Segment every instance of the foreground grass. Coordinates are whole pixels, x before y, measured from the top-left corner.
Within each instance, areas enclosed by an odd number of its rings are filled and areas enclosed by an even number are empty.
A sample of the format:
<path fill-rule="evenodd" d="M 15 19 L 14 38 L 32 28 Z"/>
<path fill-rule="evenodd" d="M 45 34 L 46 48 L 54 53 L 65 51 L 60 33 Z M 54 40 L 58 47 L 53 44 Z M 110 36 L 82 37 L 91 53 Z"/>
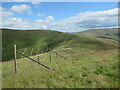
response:
<path fill-rule="evenodd" d="M 3 88 L 114 88 L 118 87 L 118 54 L 116 49 L 106 50 L 96 51 L 84 50 L 86 51 L 85 53 L 83 49 L 80 53 L 80 47 L 75 47 L 77 48 L 69 48 L 69 53 L 71 50 L 72 54 L 73 55 L 70 55 L 64 52 L 62 52 L 58 49 L 54 50 L 57 52 L 66 57 L 67 57 L 68 60 L 62 59 L 64 58 L 59 57 L 54 54 L 52 54 L 52 61 L 50 62 L 48 53 L 42 54 L 40 54 L 41 61 L 40 62 L 50 67 L 56 69 L 54 70 L 48 70 L 41 66 L 29 60 L 18 62 L 17 65 L 18 72 L 16 75 L 14 72 L 13 63 L 7 63 L 3 64 L 3 76 L 2 80 L 3 82 Z"/>

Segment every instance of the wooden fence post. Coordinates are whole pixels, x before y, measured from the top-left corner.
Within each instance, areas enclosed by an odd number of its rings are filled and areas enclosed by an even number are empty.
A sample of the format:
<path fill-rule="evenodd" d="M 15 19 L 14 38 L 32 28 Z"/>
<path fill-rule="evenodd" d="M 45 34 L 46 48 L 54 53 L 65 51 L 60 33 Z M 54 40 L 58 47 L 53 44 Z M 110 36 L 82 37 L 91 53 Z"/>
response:
<path fill-rule="evenodd" d="M 57 54 L 55 54 L 56 56 L 56 60 L 57 58 Z"/>
<path fill-rule="evenodd" d="M 62 55 L 61 47 L 59 48 L 60 50 L 60 54 Z"/>
<path fill-rule="evenodd" d="M 17 73 L 17 69 L 16 58 L 17 60 L 16 51 L 16 45 L 14 45 L 14 65 L 15 73 Z"/>
<path fill-rule="evenodd" d="M 23 52 L 24 55 L 26 51 L 26 47 Z M 22 55 L 20 61 L 21 61 L 23 57 Z"/>
<path fill-rule="evenodd" d="M 30 54 L 30 58 L 32 56 L 34 48 L 33 50 L 33 47 Z"/>
<path fill-rule="evenodd" d="M 38 48 L 37 55 L 39 54 L 39 50 Z"/>
<path fill-rule="evenodd" d="M 44 49 L 41 49 L 42 54 L 44 53 Z M 42 58 L 46 57 L 43 55 L 42 55 Z"/>
<path fill-rule="evenodd" d="M 51 63 L 51 49 L 52 48 L 48 47 L 49 53 L 50 61 Z"/>
<path fill-rule="evenodd" d="M 40 59 L 40 58 L 38 55 L 38 63 Z M 39 67 L 39 64 L 38 65 Z"/>

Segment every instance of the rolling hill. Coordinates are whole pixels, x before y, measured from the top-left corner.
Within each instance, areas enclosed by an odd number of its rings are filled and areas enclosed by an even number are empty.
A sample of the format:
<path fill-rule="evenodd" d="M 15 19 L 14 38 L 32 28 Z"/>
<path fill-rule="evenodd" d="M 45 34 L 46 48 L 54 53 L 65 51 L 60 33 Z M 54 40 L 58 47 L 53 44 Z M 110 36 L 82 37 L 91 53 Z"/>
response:
<path fill-rule="evenodd" d="M 82 32 L 78 32 L 74 34 L 77 35 L 81 37 L 86 37 L 93 38 L 97 38 L 110 39 L 119 41 L 118 36 L 119 38 L 120 34 L 118 31 L 118 28 L 109 28 L 105 29 L 95 29 L 87 30 Z"/>
<path fill-rule="evenodd" d="M 114 33 L 117 34 L 117 29 L 111 30 L 108 33 L 108 29 L 102 30 L 100 34 L 96 34 L 99 33 L 99 30 L 88 30 L 83 32 L 77 33 L 76 33 L 77 35 L 66 33 L 59 32 L 55 31 L 47 30 L 18 30 L 2 29 L 2 37 L 3 55 L 3 61 L 13 60 L 13 45 L 16 44 L 17 46 L 17 50 L 19 50 L 23 52 L 25 48 L 27 49 L 25 55 L 26 53 L 29 57 L 32 49 L 34 49 L 33 51 L 33 55 L 36 55 L 39 48 L 41 50 L 42 48 L 42 52 L 47 52 L 48 46 L 50 46 L 52 48 L 56 48 L 61 45 L 63 45 L 65 47 L 81 47 L 81 49 L 85 49 L 94 50 L 101 50 L 114 48 L 118 47 L 116 46 L 118 45 L 110 41 L 107 42 L 104 40 L 101 41 L 96 39 L 90 38 L 88 37 L 100 37 L 100 35 L 103 35 L 105 37 L 104 35 L 108 36 L 105 34 L 107 33 L 111 34 L 109 36 Z M 17 55 L 17 58 L 20 58 L 21 56 L 22 55 Z M 115 37 L 116 40 L 117 35 Z M 38 54 L 41 53 L 40 51 Z M 77 36 L 79 35 L 80 37 Z"/>
<path fill-rule="evenodd" d="M 11 61 L 6 62 L 2 62 L 2 88 L 117 88 L 119 87 L 118 82 L 118 76 L 119 78 L 118 71 L 118 44 L 116 40 L 112 39 L 104 39 L 85 36 L 81 36 L 70 34 L 59 32 L 47 30 L 31 30 L 26 31 L 18 30 L 4 30 L 3 33 L 3 47 L 5 48 L 7 56 L 12 57 L 8 60 L 12 60 L 13 55 L 10 53 L 14 50 L 9 51 L 9 48 L 12 48 L 14 44 L 17 44 L 17 48 L 21 51 L 25 48 L 28 50 L 26 54 L 29 54 L 32 48 L 36 48 L 36 52 L 38 47 L 39 48 L 47 51 L 42 53 L 40 53 L 36 56 L 37 55 L 30 56 L 36 60 L 38 60 L 37 56 L 41 57 L 39 62 L 51 68 L 54 68 L 54 70 L 49 70 L 26 58 L 23 58 L 22 61 L 18 59 L 17 60 L 17 74 L 15 74 L 14 69 L 13 62 Z M 51 46 L 54 52 L 56 52 L 61 55 L 68 59 L 67 60 L 51 52 L 51 61 L 50 58 L 49 51 L 46 50 L 47 48 L 49 46 Z M 89 31 L 83 31 L 85 32 L 83 33 L 87 32 Z"/>
<path fill-rule="evenodd" d="M 55 47 L 61 43 L 65 41 L 69 40 L 74 37 L 75 37 L 77 36 L 65 33 L 55 31 L 45 30 L 14 30 L 6 29 L 2 29 L 2 38 L 3 54 L 3 61 L 8 60 L 6 61 L 14 59 L 13 58 L 13 45 L 15 44 L 17 45 L 17 49 L 23 51 L 24 51 L 25 47 L 27 49 L 26 52 L 27 55 L 30 55 L 31 49 L 34 48 L 33 55 L 35 55 L 36 54 L 38 49 L 43 49 L 44 51 L 45 52 L 49 45 L 51 48 Z M 18 57 L 19 59 L 19 54 Z M 40 51 L 39 53 L 41 53 Z"/>

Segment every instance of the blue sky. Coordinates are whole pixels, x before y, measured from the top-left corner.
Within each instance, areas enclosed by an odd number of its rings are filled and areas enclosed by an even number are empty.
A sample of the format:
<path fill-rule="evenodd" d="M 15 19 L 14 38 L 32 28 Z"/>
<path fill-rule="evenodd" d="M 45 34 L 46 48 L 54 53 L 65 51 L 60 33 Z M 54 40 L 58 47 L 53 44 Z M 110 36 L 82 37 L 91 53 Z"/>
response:
<path fill-rule="evenodd" d="M 116 27 L 117 25 L 117 21 L 116 23 L 117 17 L 117 13 L 118 3 L 116 2 L 42 2 L 38 3 L 24 2 L 3 2 L 1 8 L 2 13 L 3 11 L 2 18 L 2 27 L 14 28 L 25 29 L 35 29 L 33 28 L 47 29 L 56 30 L 64 32 L 76 32 L 88 29 L 95 28 L 105 28 Z M 110 18 L 110 22 L 106 24 L 106 20 L 109 20 Z"/>

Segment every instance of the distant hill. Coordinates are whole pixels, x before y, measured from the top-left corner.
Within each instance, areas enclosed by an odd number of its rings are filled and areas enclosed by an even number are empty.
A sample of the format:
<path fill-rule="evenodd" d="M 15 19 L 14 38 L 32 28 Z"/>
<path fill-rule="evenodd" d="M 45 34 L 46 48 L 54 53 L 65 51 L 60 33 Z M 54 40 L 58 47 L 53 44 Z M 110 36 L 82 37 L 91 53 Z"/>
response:
<path fill-rule="evenodd" d="M 88 30 L 81 32 L 75 33 L 75 35 L 77 35 L 81 37 L 85 37 L 94 38 L 101 38 L 108 39 L 117 40 L 118 42 L 118 38 L 120 35 L 119 31 L 118 33 L 118 28 L 108 28 L 106 29 L 94 29 Z"/>
<path fill-rule="evenodd" d="M 46 50 L 49 45 L 51 48 L 55 47 L 61 43 L 65 41 L 69 40 L 74 37 L 77 37 L 74 35 L 60 32 L 48 30 L 18 30 L 6 29 L 2 29 L 2 38 L 3 54 L 3 60 L 9 60 L 13 59 L 13 45 L 15 44 L 17 45 L 17 49 L 23 51 L 24 51 L 25 47 L 27 49 L 26 54 L 29 55 L 30 55 L 31 49 L 34 48 L 33 55 L 37 53 L 39 47 L 39 49 L 44 49 L 44 53 L 46 51 L 48 50 Z M 19 59 L 19 56 L 18 57 Z"/>

